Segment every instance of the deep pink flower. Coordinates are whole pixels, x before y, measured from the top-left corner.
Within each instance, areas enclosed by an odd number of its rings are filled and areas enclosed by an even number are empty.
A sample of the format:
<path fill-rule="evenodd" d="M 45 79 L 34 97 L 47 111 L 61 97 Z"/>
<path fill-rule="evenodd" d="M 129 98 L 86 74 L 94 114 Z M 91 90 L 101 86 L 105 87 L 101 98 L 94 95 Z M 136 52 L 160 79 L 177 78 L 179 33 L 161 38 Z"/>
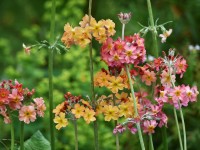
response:
<path fill-rule="evenodd" d="M 19 109 L 20 109 L 21 105 L 22 105 L 21 100 L 22 102 L 24 97 L 20 95 L 19 94 L 17 89 L 13 89 L 11 95 L 10 93 L 8 97 L 9 101 L 9 104 L 10 108 L 14 110 Z"/>
<path fill-rule="evenodd" d="M 148 121 L 150 120 L 145 120 L 143 124 L 143 132 L 146 133 L 151 134 L 155 132 L 154 130 L 157 125 L 157 122 L 154 120 L 152 120 Z"/>
<path fill-rule="evenodd" d="M 19 111 L 19 120 L 22 121 L 23 121 L 27 124 L 31 123 L 29 122 L 34 122 L 36 119 L 36 112 L 34 106 L 30 105 L 31 106 L 25 106 L 21 107 L 21 109 Z"/>
<path fill-rule="evenodd" d="M 188 66 L 185 59 L 181 57 L 179 57 L 175 63 L 176 71 L 177 74 L 180 74 L 181 79 L 183 77 L 183 73 L 187 71 L 186 70 Z"/>
<path fill-rule="evenodd" d="M 113 131 L 113 134 L 120 133 L 124 132 L 126 129 L 123 125 L 120 124 L 116 126 Z"/>

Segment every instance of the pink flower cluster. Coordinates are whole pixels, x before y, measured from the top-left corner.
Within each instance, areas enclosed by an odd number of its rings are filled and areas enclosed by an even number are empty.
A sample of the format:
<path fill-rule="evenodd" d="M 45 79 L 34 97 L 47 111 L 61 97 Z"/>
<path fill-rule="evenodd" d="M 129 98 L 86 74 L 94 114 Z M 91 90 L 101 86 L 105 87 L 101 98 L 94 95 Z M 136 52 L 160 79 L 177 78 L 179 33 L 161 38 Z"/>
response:
<path fill-rule="evenodd" d="M 144 62 L 146 54 L 146 51 L 144 45 L 144 39 L 139 36 L 139 34 L 134 34 L 133 36 L 129 36 L 125 37 L 125 41 L 120 38 L 118 38 L 115 42 L 112 38 L 108 38 L 103 44 L 101 48 L 101 57 L 104 62 L 109 66 L 113 67 L 115 66 L 117 67 L 122 66 L 125 64 L 132 64 L 137 65 L 141 62 Z"/>
<path fill-rule="evenodd" d="M 23 121 L 28 124 L 36 120 L 36 115 L 42 117 L 44 116 L 44 112 L 46 109 L 43 98 L 37 98 L 33 99 L 33 102 L 30 102 L 28 106 L 27 103 L 31 98 L 35 91 L 34 88 L 31 92 L 28 88 L 23 88 L 23 85 L 16 80 L 15 81 L 13 85 L 13 82 L 10 80 L 6 81 L 4 81 L 0 83 L 0 115 L 2 115 L 6 124 L 11 122 L 11 116 L 14 111 L 19 111 L 19 120 L 22 121 Z M 26 106 L 25 104 L 26 102 Z"/>
<path fill-rule="evenodd" d="M 136 123 L 140 123 L 144 133 L 148 133 L 149 134 L 154 133 L 154 129 L 158 126 L 161 128 L 163 125 L 167 126 L 167 123 L 168 119 L 166 114 L 162 111 L 163 105 L 163 103 L 153 104 L 152 105 L 151 101 L 146 98 L 147 94 L 146 92 L 138 93 L 135 93 L 139 103 L 138 105 L 140 106 L 138 110 L 140 115 L 135 118 L 129 118 L 123 123 L 116 126 L 113 131 L 114 134 L 124 132 L 127 128 L 133 134 L 135 134 L 137 131 L 136 127 Z"/>

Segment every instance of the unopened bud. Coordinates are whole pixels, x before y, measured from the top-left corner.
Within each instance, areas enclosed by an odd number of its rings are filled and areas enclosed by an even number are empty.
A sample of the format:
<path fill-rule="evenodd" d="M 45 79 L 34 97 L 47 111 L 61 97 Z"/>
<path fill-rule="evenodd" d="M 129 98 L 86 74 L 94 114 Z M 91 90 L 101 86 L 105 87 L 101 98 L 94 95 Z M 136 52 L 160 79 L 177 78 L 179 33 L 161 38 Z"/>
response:
<path fill-rule="evenodd" d="M 130 20 L 132 15 L 131 16 L 131 12 L 129 13 L 124 13 L 120 12 L 118 15 L 118 17 L 121 23 L 123 24 L 127 24 Z"/>

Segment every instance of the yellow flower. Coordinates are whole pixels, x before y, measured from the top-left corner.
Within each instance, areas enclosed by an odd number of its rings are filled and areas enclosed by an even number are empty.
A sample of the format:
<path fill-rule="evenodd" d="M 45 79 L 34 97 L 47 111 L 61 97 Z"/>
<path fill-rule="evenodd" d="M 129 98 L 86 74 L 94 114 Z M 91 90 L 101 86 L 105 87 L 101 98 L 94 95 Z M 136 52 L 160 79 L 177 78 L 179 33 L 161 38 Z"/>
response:
<path fill-rule="evenodd" d="M 57 115 L 61 112 L 61 110 L 64 106 L 64 102 L 58 105 L 57 106 L 53 111 L 53 114 L 54 112 L 56 116 Z"/>
<path fill-rule="evenodd" d="M 104 23 L 107 30 L 108 37 L 109 36 L 113 36 L 115 33 L 116 32 L 114 28 L 115 28 L 115 24 L 112 20 L 108 19 L 107 20 L 106 19 Z"/>
<path fill-rule="evenodd" d="M 72 114 L 74 114 L 76 118 L 79 118 L 84 115 L 84 113 L 85 107 L 80 105 L 80 103 L 79 105 L 78 103 L 74 105 L 74 109 L 71 110 Z"/>
<path fill-rule="evenodd" d="M 91 121 L 95 121 L 97 119 L 93 116 L 95 116 L 95 114 L 94 110 L 87 108 L 86 107 L 85 112 L 83 117 L 87 124 L 89 124 Z"/>
<path fill-rule="evenodd" d="M 79 25 L 84 28 L 85 26 L 86 28 L 89 24 L 89 16 L 87 14 L 81 19 L 83 20 L 79 22 Z M 96 21 L 91 15 L 91 17 L 90 24 L 94 24 Z"/>
<path fill-rule="evenodd" d="M 60 130 L 60 128 L 65 127 L 68 125 L 68 121 L 65 117 L 65 113 L 61 112 L 62 113 L 58 113 L 60 114 L 54 118 L 54 123 L 57 123 L 56 128 L 56 129 Z"/>
<path fill-rule="evenodd" d="M 91 30 L 93 34 L 94 37 L 99 37 L 100 34 L 105 34 L 106 30 L 105 31 L 104 25 L 102 20 L 101 20 L 97 22 L 96 21 L 91 23 Z"/>
<path fill-rule="evenodd" d="M 119 116 L 122 117 L 123 116 L 127 118 L 132 116 L 133 114 L 133 103 L 127 102 L 125 103 L 123 103 L 118 106 L 119 108 Z"/>
<path fill-rule="evenodd" d="M 117 93 L 118 91 L 119 90 L 123 90 L 124 86 L 123 82 L 122 84 L 123 80 L 121 77 L 117 77 L 111 76 L 113 77 L 110 77 L 109 81 L 110 79 L 110 83 L 108 87 L 113 93 Z"/>
<path fill-rule="evenodd" d="M 110 121 L 111 119 L 116 120 L 118 119 L 118 114 L 119 110 L 117 106 L 107 105 L 105 106 L 104 107 L 104 111 L 105 119 L 104 117 L 105 121 Z"/>

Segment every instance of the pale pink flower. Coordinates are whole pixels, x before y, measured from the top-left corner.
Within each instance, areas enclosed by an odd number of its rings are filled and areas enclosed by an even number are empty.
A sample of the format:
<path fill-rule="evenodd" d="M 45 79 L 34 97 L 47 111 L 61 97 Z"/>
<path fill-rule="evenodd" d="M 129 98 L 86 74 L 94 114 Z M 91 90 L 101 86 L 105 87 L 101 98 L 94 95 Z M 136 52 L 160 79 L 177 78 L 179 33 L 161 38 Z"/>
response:
<path fill-rule="evenodd" d="M 149 120 L 145 120 L 143 123 L 143 132 L 146 133 L 151 134 L 155 132 L 154 130 L 158 123 L 154 120 L 150 120 L 149 122 Z"/>
<path fill-rule="evenodd" d="M 113 134 L 120 133 L 124 132 L 126 129 L 123 125 L 120 124 L 116 126 L 113 131 Z"/>
<path fill-rule="evenodd" d="M 29 122 L 34 122 L 36 119 L 36 112 L 34 106 L 30 105 L 31 106 L 25 106 L 21 107 L 21 109 L 19 111 L 19 120 L 22 121 L 23 121 L 27 124 L 31 123 Z"/>
<path fill-rule="evenodd" d="M 170 83 L 175 82 L 175 75 L 171 75 L 171 78 L 169 73 L 170 72 L 168 72 L 164 70 L 163 70 L 161 74 L 161 82 L 163 86 L 171 87 L 169 86 L 173 85 Z"/>
<path fill-rule="evenodd" d="M 10 93 L 8 97 L 9 101 L 9 107 L 14 110 L 19 109 L 20 109 L 22 104 L 21 101 L 23 101 L 24 97 L 20 95 L 19 94 L 17 89 L 13 89 L 11 95 Z"/>
<path fill-rule="evenodd" d="M 34 103 L 35 101 L 37 113 L 40 117 L 42 117 L 44 116 L 44 112 L 46 109 L 46 105 L 45 107 L 44 101 L 42 97 L 38 98 L 33 99 Z"/>
<path fill-rule="evenodd" d="M 6 113 L 7 109 L 5 108 L 0 108 L 0 113 L 4 118 L 4 123 L 8 124 L 11 123 L 11 120 L 8 114 Z"/>
<path fill-rule="evenodd" d="M 161 37 L 161 41 L 162 43 L 166 42 L 166 39 L 171 35 L 172 31 L 172 29 L 167 30 L 169 31 L 165 30 L 167 31 L 163 32 L 163 34 L 160 34 L 159 37 Z"/>
<path fill-rule="evenodd" d="M 32 46 L 27 46 L 23 43 L 22 45 L 26 54 L 29 55 L 30 55 L 31 47 Z"/>

